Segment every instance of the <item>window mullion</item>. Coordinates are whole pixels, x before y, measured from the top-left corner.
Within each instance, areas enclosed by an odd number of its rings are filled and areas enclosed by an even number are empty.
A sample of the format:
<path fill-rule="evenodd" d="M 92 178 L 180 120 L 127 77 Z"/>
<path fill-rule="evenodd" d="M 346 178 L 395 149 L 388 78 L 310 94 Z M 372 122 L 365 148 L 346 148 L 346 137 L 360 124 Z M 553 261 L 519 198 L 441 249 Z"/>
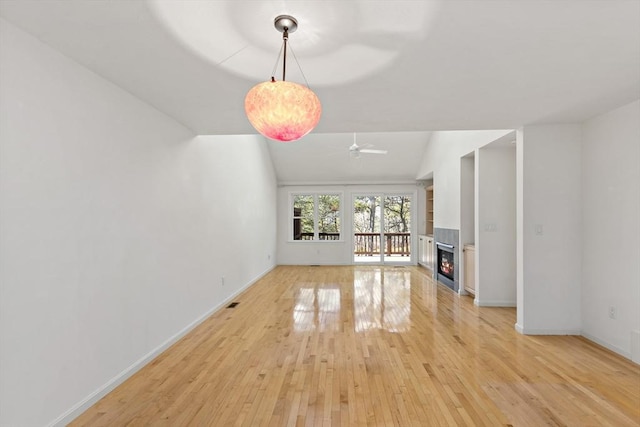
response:
<path fill-rule="evenodd" d="M 318 193 L 314 194 L 314 240 L 319 241 L 319 226 L 318 222 L 319 218 L 318 207 Z"/>

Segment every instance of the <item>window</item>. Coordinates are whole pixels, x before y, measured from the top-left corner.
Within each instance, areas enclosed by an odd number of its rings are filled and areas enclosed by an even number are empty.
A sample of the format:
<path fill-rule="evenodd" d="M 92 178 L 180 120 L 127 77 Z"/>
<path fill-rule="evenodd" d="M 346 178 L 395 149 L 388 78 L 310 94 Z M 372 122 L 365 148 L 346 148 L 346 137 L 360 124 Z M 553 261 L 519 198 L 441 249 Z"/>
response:
<path fill-rule="evenodd" d="M 291 198 L 292 202 L 292 232 L 293 240 L 297 241 L 326 240 L 340 240 L 341 224 L 341 194 L 317 194 L 293 194 Z"/>
<path fill-rule="evenodd" d="M 293 231 L 294 240 L 313 240 L 314 236 L 314 195 L 295 195 L 293 199 L 293 224 L 294 226 Z"/>

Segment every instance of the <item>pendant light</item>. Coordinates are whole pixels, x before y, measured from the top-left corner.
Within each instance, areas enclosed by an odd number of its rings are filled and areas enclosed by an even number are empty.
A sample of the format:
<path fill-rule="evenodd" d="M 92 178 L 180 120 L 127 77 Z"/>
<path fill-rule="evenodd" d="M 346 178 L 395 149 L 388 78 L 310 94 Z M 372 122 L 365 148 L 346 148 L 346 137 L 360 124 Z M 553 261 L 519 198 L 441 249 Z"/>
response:
<path fill-rule="evenodd" d="M 287 142 L 298 140 L 310 132 L 318 124 L 321 114 L 321 104 L 316 94 L 307 87 L 296 83 L 285 81 L 286 73 L 287 46 L 289 33 L 293 33 L 298 27 L 297 20 L 290 15 L 280 15 L 274 19 L 274 25 L 277 30 L 283 33 L 283 64 L 282 81 L 278 81 L 272 76 L 270 81 L 257 84 L 247 94 L 245 100 L 245 111 L 249 121 L 258 132 L 266 137 L 276 141 Z"/>

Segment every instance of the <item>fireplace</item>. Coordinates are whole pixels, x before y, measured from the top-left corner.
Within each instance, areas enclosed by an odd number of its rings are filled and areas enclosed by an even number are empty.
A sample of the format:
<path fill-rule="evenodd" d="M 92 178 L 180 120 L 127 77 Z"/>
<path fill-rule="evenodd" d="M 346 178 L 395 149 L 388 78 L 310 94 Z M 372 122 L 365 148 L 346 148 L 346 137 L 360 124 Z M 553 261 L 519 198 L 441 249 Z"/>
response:
<path fill-rule="evenodd" d="M 456 267 L 455 262 L 455 249 L 454 245 L 448 244 L 441 242 L 436 242 L 437 254 L 436 262 L 437 276 L 437 280 L 454 290 L 455 272 Z"/>
<path fill-rule="evenodd" d="M 450 288 L 455 292 L 459 292 L 459 271 L 462 266 L 460 254 L 458 247 L 460 241 L 459 236 L 459 230 L 455 229 L 449 229 L 434 227 L 434 237 L 436 244 L 434 272 L 434 278 L 437 282 Z"/>

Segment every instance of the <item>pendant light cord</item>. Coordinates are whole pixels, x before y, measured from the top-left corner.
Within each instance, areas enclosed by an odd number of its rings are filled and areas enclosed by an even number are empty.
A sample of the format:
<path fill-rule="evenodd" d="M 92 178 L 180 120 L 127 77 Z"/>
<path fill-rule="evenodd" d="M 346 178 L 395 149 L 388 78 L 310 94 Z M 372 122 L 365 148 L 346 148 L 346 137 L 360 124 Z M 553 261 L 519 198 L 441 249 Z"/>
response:
<path fill-rule="evenodd" d="M 283 62 L 282 81 L 286 81 L 286 68 L 287 52 L 288 32 L 288 28 L 284 26 L 283 37 L 283 42 L 275 64 L 272 73 L 271 80 L 275 82 L 275 75 L 280 58 L 284 52 Z"/>
<path fill-rule="evenodd" d="M 275 63 L 272 71 L 271 76 L 272 81 L 275 81 L 275 76 L 277 69 L 278 63 L 279 65 L 280 58 L 282 55 L 283 50 L 284 46 L 284 43 L 283 43 L 280 50 Z"/>
<path fill-rule="evenodd" d="M 308 82 L 304 73 L 300 65 L 298 60 L 292 47 L 290 45 L 291 54 L 292 52 L 295 61 L 298 66 L 304 80 L 305 84 L 308 87 L 306 88 L 310 88 Z"/>
<path fill-rule="evenodd" d="M 293 49 L 289 44 L 288 37 L 288 28 L 284 26 L 283 37 L 283 42 L 271 74 L 271 81 L 275 81 L 275 76 L 277 69 L 281 56 L 283 56 L 283 62 L 282 81 L 286 81 L 286 72 L 287 50 L 287 46 L 290 49 L 295 61 L 307 87 L 310 88 L 307 80 Z"/>

